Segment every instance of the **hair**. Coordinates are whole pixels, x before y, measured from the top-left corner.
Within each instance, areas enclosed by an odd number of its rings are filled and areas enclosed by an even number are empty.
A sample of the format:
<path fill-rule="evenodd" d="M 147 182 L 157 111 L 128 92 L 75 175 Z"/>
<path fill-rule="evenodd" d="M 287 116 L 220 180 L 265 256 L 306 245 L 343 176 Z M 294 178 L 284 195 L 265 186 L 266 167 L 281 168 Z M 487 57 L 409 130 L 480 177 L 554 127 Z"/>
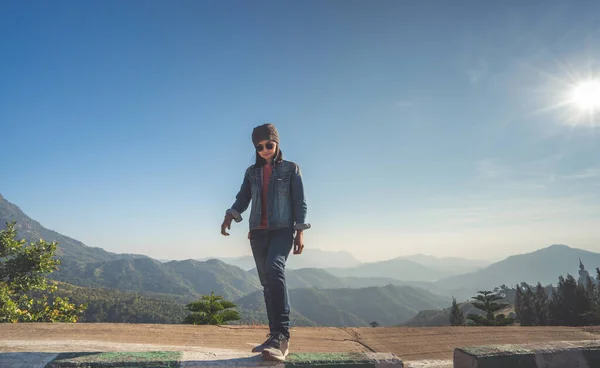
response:
<path fill-rule="evenodd" d="M 263 166 L 266 164 L 266 160 L 260 156 L 259 152 L 257 150 L 255 153 L 255 161 L 254 168 L 258 168 Z M 272 160 L 276 163 L 280 163 L 283 159 L 283 155 L 281 150 L 278 143 L 277 146 L 274 159 Z"/>

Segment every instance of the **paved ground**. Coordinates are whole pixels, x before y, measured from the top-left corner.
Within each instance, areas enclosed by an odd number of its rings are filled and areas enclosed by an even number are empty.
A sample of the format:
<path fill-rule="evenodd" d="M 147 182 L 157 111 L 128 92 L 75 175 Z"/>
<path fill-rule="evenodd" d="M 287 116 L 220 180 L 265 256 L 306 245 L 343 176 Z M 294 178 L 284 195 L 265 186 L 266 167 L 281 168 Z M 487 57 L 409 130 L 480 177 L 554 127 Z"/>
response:
<path fill-rule="evenodd" d="M 75 351 L 140 351 L 177 350 L 197 355 L 203 359 L 217 360 L 224 357 L 237 358 L 251 357 L 250 348 L 263 341 L 267 332 L 266 328 L 247 326 L 210 326 L 90 323 L 56 324 L 24 323 L 24 324 L 0 324 L 0 351 L 5 362 L 11 356 L 22 359 L 24 355 L 11 355 L 6 353 L 37 352 L 50 359 L 54 356 L 50 353 Z M 494 344 L 538 342 L 564 340 L 568 341 L 596 339 L 600 337 L 594 329 L 562 327 L 442 327 L 420 328 L 394 327 L 386 328 L 298 328 L 292 329 L 291 352 L 382 352 L 393 353 L 407 363 L 407 367 L 432 368 L 450 367 L 454 347 Z"/>
<path fill-rule="evenodd" d="M 599 335 L 580 328 L 568 327 L 528 327 L 509 326 L 505 327 L 442 327 L 420 328 L 371 328 L 357 329 L 362 342 L 375 351 L 393 353 L 406 361 L 428 359 L 452 359 L 453 353 L 455 347 L 497 344 L 518 344 L 532 342 L 587 340 L 600 338 Z"/>

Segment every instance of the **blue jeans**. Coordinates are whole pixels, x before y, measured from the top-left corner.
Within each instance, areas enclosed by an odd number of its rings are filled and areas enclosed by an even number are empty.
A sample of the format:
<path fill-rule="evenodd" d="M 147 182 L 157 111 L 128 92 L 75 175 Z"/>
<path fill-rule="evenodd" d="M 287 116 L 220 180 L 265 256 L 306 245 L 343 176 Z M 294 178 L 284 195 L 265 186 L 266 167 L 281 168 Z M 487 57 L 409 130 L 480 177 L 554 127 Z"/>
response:
<path fill-rule="evenodd" d="M 290 338 L 290 306 L 285 274 L 285 265 L 290 252 L 293 246 L 293 228 L 283 228 L 274 230 L 262 229 L 252 229 L 250 235 L 250 242 L 260 282 L 262 286 L 269 323 L 270 333 L 280 332 L 288 339 Z"/>

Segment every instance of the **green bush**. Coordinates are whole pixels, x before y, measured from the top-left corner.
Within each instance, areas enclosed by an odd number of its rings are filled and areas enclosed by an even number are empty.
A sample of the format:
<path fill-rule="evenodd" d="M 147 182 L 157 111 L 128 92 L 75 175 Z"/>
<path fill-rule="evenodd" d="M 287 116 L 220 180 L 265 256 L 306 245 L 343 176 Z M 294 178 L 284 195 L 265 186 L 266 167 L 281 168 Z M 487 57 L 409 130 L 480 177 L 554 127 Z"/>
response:
<path fill-rule="evenodd" d="M 76 306 L 70 303 L 67 298 L 54 297 L 52 302 L 48 302 L 48 295 L 56 291 L 58 286 L 48 282 L 47 275 L 58 269 L 60 261 L 54 258 L 57 247 L 57 242 L 48 243 L 41 239 L 35 243 L 26 244 L 25 240 L 16 240 L 17 233 L 15 222 L 6 223 L 6 229 L 0 232 L 0 322 L 77 322 L 78 317 L 86 309 L 85 305 Z"/>

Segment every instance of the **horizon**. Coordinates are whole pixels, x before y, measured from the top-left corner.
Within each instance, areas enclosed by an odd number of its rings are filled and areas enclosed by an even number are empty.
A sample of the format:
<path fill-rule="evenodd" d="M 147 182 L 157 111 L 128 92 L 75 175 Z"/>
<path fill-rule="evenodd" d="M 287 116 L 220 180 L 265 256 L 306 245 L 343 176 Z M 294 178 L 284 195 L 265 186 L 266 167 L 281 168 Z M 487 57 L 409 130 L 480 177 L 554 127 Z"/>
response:
<path fill-rule="evenodd" d="M 527 252 L 508 254 L 495 258 L 474 258 L 450 256 L 437 256 L 433 254 L 421 253 L 414 253 L 397 256 L 389 258 L 383 258 L 375 260 L 362 260 L 350 251 L 346 250 L 330 250 L 318 248 L 310 248 L 306 249 L 309 253 L 313 251 L 335 253 L 344 253 L 350 256 L 361 264 L 374 262 L 385 261 L 401 258 L 407 259 L 413 257 L 428 257 L 440 260 L 445 259 L 456 259 L 477 262 L 482 262 L 486 264 L 482 267 L 486 267 L 494 263 L 500 262 L 510 257 L 520 255 L 531 253 L 549 248 L 558 246 L 565 247 L 576 250 L 580 250 L 594 252 L 590 250 L 565 244 L 554 243 Z M 119 254 L 133 254 L 146 256 L 162 262 L 191 260 L 200 261 L 205 261 L 213 259 L 217 259 L 226 262 L 225 259 L 238 259 L 246 257 L 252 257 L 251 253 L 223 256 L 214 255 L 200 256 L 193 258 L 188 257 L 180 258 L 166 258 L 154 257 L 150 255 L 142 253 L 135 253 L 112 251 L 101 248 L 107 251 Z M 11 202 L 0 193 L 0 200 L 4 200 L 18 207 L 22 211 L 24 215 L 30 217 L 16 204 Z M 41 226 L 51 231 L 55 231 L 62 235 L 78 241 L 82 240 L 73 238 L 67 234 L 63 234 L 53 229 L 46 228 L 41 222 Z M 82 243 L 89 247 L 95 247 L 92 245 Z M 18 233 L 16 238 L 21 239 Z M 410 260 L 416 263 L 420 262 Z M 32 221 L 38 221 L 34 219 Z"/>
<path fill-rule="evenodd" d="M 213 259 L 236 259 L 244 257 L 252 257 L 251 253 L 227 256 L 201 256 L 194 258 L 158 258 L 142 253 L 129 253 L 132 254 L 143 255 L 161 261 L 175 261 L 192 260 L 203 261 Z M 418 256 L 432 257 L 438 259 L 453 258 L 471 261 L 476 261 L 492 263 L 502 260 L 511 255 L 497 259 L 483 259 L 459 257 L 439 257 L 431 254 L 419 253 L 413 253 L 411 254 L 402 255 L 390 258 L 385 258 L 374 261 L 384 261 L 399 258 L 404 258 Z M 361 263 L 367 263 L 371 261 L 364 261 L 354 255 L 351 251 L 345 250 L 329 250 L 318 248 L 309 248 L 304 250 L 310 252 L 315 250 L 320 252 L 341 253 L 346 253 L 356 260 Z M 61 235 L 68 237 L 81 242 L 81 240 L 73 238 L 67 234 L 61 233 L 53 229 L 49 229 L 42 223 L 40 223 L 41 226 L 51 231 L 55 231 Z M 20 208 L 17 204 L 13 203 L 7 199 L 0 192 L 0 200 L 4 199 L 10 203 Z M 127 252 L 110 251 L 119 254 L 129 254 Z M 95 247 L 92 245 L 86 244 L 82 242 L 85 245 L 89 247 Z M 561 244 L 552 244 L 547 247 L 557 245 L 563 245 Z M 18 233 L 16 238 L 21 239 Z M 23 214 L 27 215 L 23 210 Z M 32 219 L 33 221 L 37 221 L 36 219 Z M 109 251 L 103 248 L 102 249 Z"/>
<path fill-rule="evenodd" d="M 557 244 L 600 253 L 600 149 L 596 128 L 600 126 L 600 48 L 600 26 L 593 15 L 600 13 L 600 4 L 588 0 L 569 5 L 556 0 L 526 5 L 512 1 L 496 4 L 465 1 L 432 5 L 391 2 L 332 1 L 280 2 L 266 0 L 253 3 L 141 2 L 37 3 L 5 2 L 0 5 L 0 47 L 8 52 L 0 61 L 0 131 L 4 135 L 0 190 L 5 197 L 46 228 L 110 252 L 144 254 L 156 259 L 182 259 L 236 257 L 251 254 L 247 239 L 249 209 L 242 223 L 233 223 L 228 238 L 218 234 L 225 211 L 233 203 L 245 169 L 252 163 L 254 151 L 249 137 L 254 126 L 271 121 L 279 131 L 284 158 L 298 163 L 303 173 L 311 228 L 304 233 L 306 248 L 348 252 L 363 263 L 417 254 L 478 260 L 498 260 Z"/>

